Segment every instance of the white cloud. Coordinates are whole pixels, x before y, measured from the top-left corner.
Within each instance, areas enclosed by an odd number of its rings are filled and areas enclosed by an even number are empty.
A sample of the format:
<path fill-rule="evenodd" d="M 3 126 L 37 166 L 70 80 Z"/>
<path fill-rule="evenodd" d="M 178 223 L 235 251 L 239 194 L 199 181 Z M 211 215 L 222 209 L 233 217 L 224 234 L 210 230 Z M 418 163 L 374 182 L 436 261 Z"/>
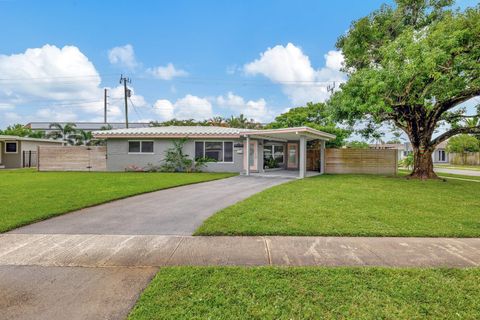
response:
<path fill-rule="evenodd" d="M 156 78 L 164 80 L 170 80 L 176 77 L 183 77 L 188 76 L 188 72 L 184 70 L 180 69 L 176 69 L 174 65 L 171 63 L 169 63 L 165 66 L 160 66 L 152 68 L 147 69 L 147 72 L 154 76 Z"/>
<path fill-rule="evenodd" d="M 154 107 L 155 112 L 160 116 L 162 120 L 168 120 L 174 118 L 174 105 L 168 100 L 164 99 L 160 99 L 155 102 Z"/>
<path fill-rule="evenodd" d="M 22 118 L 21 116 L 14 112 L 5 112 L 3 116 L 5 120 L 9 121 L 10 122 L 17 122 L 21 120 Z"/>
<path fill-rule="evenodd" d="M 218 96 L 215 100 L 216 104 L 221 107 L 226 107 L 233 111 L 235 115 L 236 114 L 244 114 L 248 118 L 252 118 L 257 121 L 262 122 L 266 122 L 272 120 L 274 114 L 269 110 L 267 109 L 267 105 L 266 101 L 262 98 L 255 101 L 253 100 L 246 101 L 243 97 L 236 95 L 232 92 L 228 92 L 226 96 Z"/>
<path fill-rule="evenodd" d="M 0 88 L 0 111 L 10 111 L 15 110 L 15 106 L 21 105 L 24 111 L 31 110 L 24 118 L 23 121 L 59 121 L 88 120 L 94 118 L 103 118 L 103 90 L 100 76 L 92 62 L 75 46 L 66 46 L 61 48 L 51 45 L 46 45 L 40 48 L 27 49 L 24 53 L 8 55 L 0 55 L 0 75 L 9 81 L 2 81 Z M 110 88 L 109 97 L 108 117 L 109 121 L 123 121 L 123 86 Z M 137 95 L 131 87 L 132 93 L 131 100 L 136 107 L 145 107 L 149 105 L 143 96 Z M 9 120 L 4 112 L 0 117 L 0 125 L 7 125 L 6 121 L 16 120 L 11 113 Z"/>
<path fill-rule="evenodd" d="M 72 100 L 73 96 L 76 100 L 85 99 L 91 99 L 101 97 L 99 93 L 100 76 L 94 66 L 82 52 L 76 46 L 67 46 L 60 48 L 48 44 L 40 48 L 27 49 L 24 53 L 8 55 L 0 55 L 0 73 L 3 78 L 9 79 L 0 86 L 0 98 L 4 104 L 16 104 L 40 99 L 57 100 Z"/>
<path fill-rule="evenodd" d="M 127 45 L 114 47 L 108 51 L 108 56 L 110 63 L 116 65 L 130 69 L 133 69 L 138 66 L 135 55 L 134 50 L 132 45 L 128 44 Z"/>
<path fill-rule="evenodd" d="M 186 96 L 180 99 L 175 102 L 175 117 L 179 119 L 192 119 L 202 120 L 206 119 L 211 118 L 213 114 L 212 107 L 211 103 L 207 99 L 187 94 Z"/>
<path fill-rule="evenodd" d="M 45 108 L 37 111 L 35 115 L 37 121 L 49 121 L 58 122 L 75 121 L 78 119 L 78 115 L 74 112 L 70 110 L 60 109 L 61 110 L 57 109 Z"/>
<path fill-rule="evenodd" d="M 289 42 L 286 46 L 278 45 L 272 48 L 268 48 L 265 52 L 261 53 L 260 58 L 244 65 L 244 72 L 248 75 L 263 75 L 275 83 L 282 85 L 282 90 L 295 105 L 302 105 L 310 101 L 317 102 L 326 100 L 330 95 L 326 87 L 328 82 L 336 82 L 338 83 L 346 81 L 346 75 L 340 71 L 344 57 L 340 51 L 329 51 L 324 57 L 326 61 L 324 68 L 314 69 L 311 64 L 309 57 L 304 54 L 300 48 Z"/>
<path fill-rule="evenodd" d="M 1 103 L 0 101 L 0 110 L 10 110 L 15 108 L 15 106 L 13 104 L 9 103 Z"/>
<path fill-rule="evenodd" d="M 155 102 L 154 106 L 154 110 L 161 118 L 161 120 L 168 120 L 173 118 L 180 119 L 187 119 L 204 120 L 212 117 L 213 115 L 212 105 L 208 99 L 188 94 L 182 98 L 177 100 L 173 103 L 168 100 L 162 99 Z"/>

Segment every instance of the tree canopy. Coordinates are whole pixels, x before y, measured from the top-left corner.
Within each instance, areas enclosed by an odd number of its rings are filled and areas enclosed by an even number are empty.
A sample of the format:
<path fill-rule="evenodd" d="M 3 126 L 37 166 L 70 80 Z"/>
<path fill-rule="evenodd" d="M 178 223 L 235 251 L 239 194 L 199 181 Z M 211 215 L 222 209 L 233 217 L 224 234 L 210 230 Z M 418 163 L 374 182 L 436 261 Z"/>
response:
<path fill-rule="evenodd" d="M 337 135 L 336 139 L 332 141 L 327 142 L 327 147 L 340 147 L 344 145 L 345 139 L 349 137 L 351 133 L 351 130 L 338 127 L 329 114 L 327 106 L 323 103 L 307 103 L 307 106 L 294 108 L 276 117 L 274 121 L 267 125 L 268 128 L 280 128 L 291 127 L 308 126 L 318 130 Z"/>
<path fill-rule="evenodd" d="M 450 139 L 447 144 L 447 151 L 453 153 L 457 153 L 476 152 L 480 151 L 480 141 L 476 137 L 469 135 L 465 134 L 461 134 Z"/>
<path fill-rule="evenodd" d="M 227 118 L 225 117 L 218 116 L 205 120 L 199 121 L 192 119 L 183 120 L 175 119 L 167 120 L 169 121 L 159 122 L 155 121 L 150 123 L 153 126 L 216 126 L 238 128 L 256 129 L 260 129 L 263 127 L 261 123 L 258 122 L 253 119 L 249 119 L 242 114 L 238 116 L 231 116 Z"/>
<path fill-rule="evenodd" d="M 4 130 L 0 130 L 0 135 L 8 135 L 24 137 L 39 138 L 43 138 L 44 136 L 44 132 L 42 131 L 33 131 L 32 129 L 28 128 L 21 124 L 16 124 L 9 126 Z"/>
<path fill-rule="evenodd" d="M 426 178 L 435 177 L 431 155 L 437 144 L 455 135 L 462 133 L 480 133 L 480 127 L 467 125 L 465 120 L 477 115 L 468 113 L 460 104 L 480 94 L 480 5 L 461 11 L 452 9 L 450 0 L 396 0 L 396 6 L 385 5 L 368 16 L 354 22 L 348 32 L 338 39 L 337 46 L 342 51 L 345 58 L 344 71 L 348 73 L 349 78 L 331 98 L 330 103 L 333 113 L 337 119 L 346 120 L 351 124 L 361 120 L 377 123 L 392 122 L 407 134 L 414 150 L 415 158 L 413 177 Z M 446 131 L 434 137 L 434 133 L 443 125 Z"/>

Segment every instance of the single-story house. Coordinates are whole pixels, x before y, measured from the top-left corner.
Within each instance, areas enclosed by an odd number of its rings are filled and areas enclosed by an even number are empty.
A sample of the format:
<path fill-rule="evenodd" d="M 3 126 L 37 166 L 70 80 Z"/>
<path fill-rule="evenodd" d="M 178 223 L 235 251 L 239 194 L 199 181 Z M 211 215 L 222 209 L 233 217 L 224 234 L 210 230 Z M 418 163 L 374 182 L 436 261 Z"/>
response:
<path fill-rule="evenodd" d="M 183 151 L 192 159 L 206 157 L 215 161 L 209 162 L 203 170 L 213 172 L 237 172 L 249 175 L 253 173 L 263 173 L 270 170 L 283 170 L 298 173 L 298 177 L 302 178 L 306 176 L 308 169 L 316 168 L 320 173 L 324 173 L 325 142 L 335 138 L 334 135 L 307 127 L 261 130 L 257 130 L 208 126 L 168 126 L 164 127 L 135 128 L 99 131 L 92 132 L 96 139 L 106 139 L 107 155 L 107 171 L 123 171 L 132 166 L 145 167 L 150 164 L 157 165 L 161 163 L 164 158 L 166 150 L 172 146 L 172 139 L 187 138 Z"/>
<path fill-rule="evenodd" d="M 433 158 L 433 162 L 438 164 L 445 163 L 449 163 L 450 159 L 449 153 L 446 150 L 447 145 L 448 141 L 443 141 L 437 145 L 432 156 Z"/>
<path fill-rule="evenodd" d="M 390 149 L 397 150 L 397 160 L 400 161 L 403 159 L 408 156 L 408 154 L 412 152 L 412 151 L 410 143 L 381 143 L 377 144 L 369 144 L 369 148 L 372 149 Z"/>
<path fill-rule="evenodd" d="M 36 166 L 37 156 L 37 146 L 54 145 L 62 146 L 65 142 L 56 140 L 32 138 L 6 135 L 0 135 L 0 169 L 5 169 L 28 167 Z"/>
<path fill-rule="evenodd" d="M 411 143 L 407 142 L 408 143 L 404 143 L 390 144 L 388 143 L 372 144 L 369 145 L 371 149 L 394 149 L 398 150 L 398 160 L 401 161 L 411 153 L 413 152 L 413 147 L 412 149 Z M 439 163 L 437 164 L 445 163 L 449 163 L 450 160 L 449 153 L 446 151 L 447 141 L 443 141 L 437 145 L 432 155 L 433 163 Z"/>

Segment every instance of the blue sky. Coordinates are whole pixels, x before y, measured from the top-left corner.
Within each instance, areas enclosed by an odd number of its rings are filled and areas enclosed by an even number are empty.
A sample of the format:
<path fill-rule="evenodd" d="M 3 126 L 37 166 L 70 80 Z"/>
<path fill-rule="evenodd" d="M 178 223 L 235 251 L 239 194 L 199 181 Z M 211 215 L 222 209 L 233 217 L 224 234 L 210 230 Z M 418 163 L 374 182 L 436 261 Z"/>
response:
<path fill-rule="evenodd" d="M 242 113 L 263 122 L 268 121 L 286 109 L 313 100 L 321 101 L 327 98 L 326 85 L 334 81 L 344 81 L 345 77 L 338 69 L 342 57 L 335 49 L 336 38 L 346 31 L 352 21 L 366 15 L 381 5 L 384 1 L 233 1 L 67 1 L 0 0 L 0 26 L 3 31 L 0 46 L 0 128 L 15 122 L 44 121 L 89 121 L 102 119 L 103 101 L 103 87 L 110 88 L 109 120 L 119 121 L 123 119 L 121 95 L 118 80 L 121 72 L 131 78 L 133 108 L 129 112 L 131 121 L 164 120 L 172 117 L 183 118 L 206 118 L 217 115 L 227 116 Z M 459 6 L 475 5 L 476 1 L 459 1 Z"/>

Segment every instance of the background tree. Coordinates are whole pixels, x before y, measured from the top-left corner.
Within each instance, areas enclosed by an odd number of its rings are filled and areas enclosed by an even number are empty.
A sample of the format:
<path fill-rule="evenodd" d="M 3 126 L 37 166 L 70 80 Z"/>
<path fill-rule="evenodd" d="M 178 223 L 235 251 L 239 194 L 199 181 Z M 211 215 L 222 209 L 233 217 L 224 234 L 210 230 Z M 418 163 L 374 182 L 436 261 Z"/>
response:
<path fill-rule="evenodd" d="M 332 111 L 338 119 L 343 119 L 352 124 L 360 120 L 378 123 L 392 123 L 406 133 L 412 145 L 414 153 L 414 164 L 411 176 L 424 179 L 437 177 L 433 171 L 432 152 L 439 143 L 460 133 L 480 133 L 480 128 L 463 125 L 461 120 L 475 115 L 467 115 L 465 110 L 458 105 L 480 94 L 480 5 L 461 11 L 451 9 L 452 0 L 396 0 L 396 7 L 385 6 L 366 17 L 354 22 L 348 32 L 338 40 L 337 47 L 342 50 L 345 58 L 344 69 L 349 74 L 349 80 L 331 98 Z M 434 138 L 434 133 L 443 123 L 448 130 Z"/>
<path fill-rule="evenodd" d="M 348 148 L 361 149 L 369 149 L 370 147 L 370 146 L 367 142 L 363 141 L 351 141 L 346 144 L 347 149 Z"/>
<path fill-rule="evenodd" d="M 10 126 L 8 126 L 4 131 L 0 130 L 0 135 L 8 135 L 24 137 L 37 138 L 43 138 L 46 134 L 42 131 L 33 131 L 32 129 L 28 128 L 21 124 L 15 124 Z"/>
<path fill-rule="evenodd" d="M 476 137 L 469 135 L 465 134 L 461 134 L 451 138 L 447 144 L 447 151 L 450 153 L 458 153 L 462 155 L 463 164 L 467 164 L 466 163 L 468 152 L 476 152 L 480 151 L 480 141 Z"/>
<path fill-rule="evenodd" d="M 480 117 L 478 116 L 476 116 L 471 118 L 465 119 L 465 125 L 469 127 L 475 128 L 476 127 L 480 127 Z M 480 133 L 478 134 L 476 134 L 475 137 L 480 140 Z"/>
<path fill-rule="evenodd" d="M 149 124 L 152 126 L 216 126 L 238 128 L 256 129 L 260 129 L 264 126 L 261 123 L 257 122 L 253 119 L 247 119 L 242 113 L 238 116 L 233 116 L 226 118 L 219 116 L 214 117 L 207 120 L 199 121 L 192 119 L 184 120 L 172 119 L 167 121 L 161 122 L 154 121 Z"/>
<path fill-rule="evenodd" d="M 50 129 L 55 129 L 46 134 L 47 139 L 48 138 L 55 139 L 64 141 L 70 145 L 74 145 L 76 142 L 77 138 L 77 134 L 76 125 L 73 123 L 66 123 L 66 124 L 62 126 L 61 124 L 57 123 L 51 123 L 49 126 Z"/>
<path fill-rule="evenodd" d="M 93 144 L 93 141 L 94 139 L 91 131 L 86 131 L 79 129 L 81 130 L 76 130 L 76 133 L 74 134 L 75 144 L 78 145 L 89 146 Z"/>
<path fill-rule="evenodd" d="M 323 103 L 307 103 L 307 106 L 294 108 L 276 117 L 275 120 L 266 126 L 268 128 L 280 128 L 291 127 L 308 126 L 312 128 L 336 135 L 336 139 L 332 141 L 327 142 L 327 147 L 342 147 L 345 143 L 345 139 L 349 137 L 352 131 L 351 130 L 338 127 L 336 123 L 332 120 L 331 116 L 328 112 L 327 106 Z"/>
<path fill-rule="evenodd" d="M 163 126 L 206 126 L 209 124 L 205 121 L 197 121 L 193 119 L 182 120 L 176 119 L 173 119 L 161 122 L 155 121 L 150 122 L 150 125 L 154 127 Z"/>
<path fill-rule="evenodd" d="M 226 119 L 225 120 L 227 126 L 230 127 L 234 128 L 255 129 L 260 129 L 264 126 L 261 123 L 257 122 L 253 119 L 249 119 L 247 118 L 242 114 L 238 115 L 240 116 L 231 116 L 230 118 Z"/>

